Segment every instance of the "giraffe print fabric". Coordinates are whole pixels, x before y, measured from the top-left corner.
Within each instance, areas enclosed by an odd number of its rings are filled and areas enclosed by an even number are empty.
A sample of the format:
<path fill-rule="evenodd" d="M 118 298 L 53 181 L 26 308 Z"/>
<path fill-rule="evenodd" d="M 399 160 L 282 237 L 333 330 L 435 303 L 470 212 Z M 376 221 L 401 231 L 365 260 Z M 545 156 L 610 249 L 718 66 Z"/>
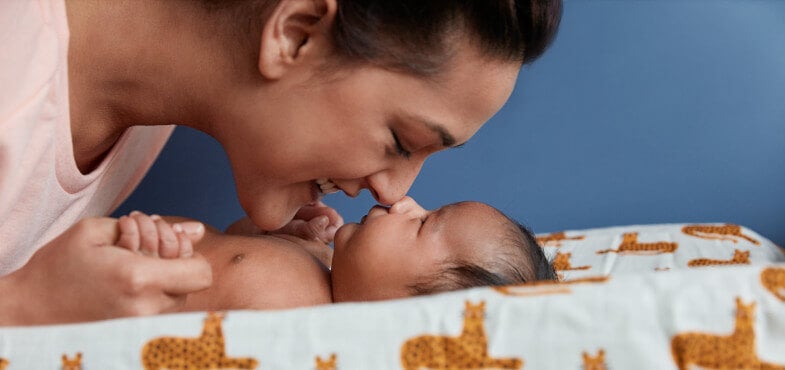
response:
<path fill-rule="evenodd" d="M 656 225 L 559 232 L 540 240 L 564 280 L 458 291 L 432 296 L 382 302 L 343 304 L 282 311 L 238 311 L 185 313 L 67 325 L 23 328 L 0 328 L 0 370 L 29 369 L 132 369 L 136 370 L 293 369 L 323 370 L 368 369 L 584 369 L 785 369 L 785 263 L 780 252 L 767 239 L 743 227 L 735 228 L 720 224 L 717 229 L 703 225 Z M 706 231 L 726 231 L 735 239 L 705 237 Z M 617 252 L 596 253 L 611 248 Z"/>
<path fill-rule="evenodd" d="M 567 280 L 599 275 L 617 275 L 644 271 L 667 272 L 695 268 L 712 268 L 739 265 L 758 265 L 785 261 L 783 250 L 767 239 L 740 225 L 726 224 L 663 224 L 629 226 L 583 230 L 561 231 L 537 235 L 537 240 L 554 264 L 560 278 Z"/>

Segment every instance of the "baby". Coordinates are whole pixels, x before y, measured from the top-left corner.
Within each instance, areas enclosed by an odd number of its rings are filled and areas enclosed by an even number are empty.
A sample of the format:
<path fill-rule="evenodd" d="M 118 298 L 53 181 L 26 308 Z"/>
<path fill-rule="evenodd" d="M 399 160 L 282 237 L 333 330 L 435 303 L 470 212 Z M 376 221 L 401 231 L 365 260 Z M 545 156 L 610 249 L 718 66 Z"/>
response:
<path fill-rule="evenodd" d="M 412 198 L 406 197 L 390 207 L 374 206 L 359 224 L 346 224 L 336 232 L 333 249 L 321 242 L 305 240 L 287 235 L 258 235 L 248 236 L 225 234 L 209 228 L 202 239 L 192 247 L 181 229 L 190 221 L 180 218 L 161 218 L 137 213 L 120 219 L 120 246 L 166 257 L 187 256 L 195 251 L 205 256 L 212 266 L 214 283 L 210 288 L 187 296 L 184 310 L 281 309 L 338 302 L 383 300 L 430 294 L 480 286 L 506 285 L 541 280 L 556 280 L 556 274 L 530 232 L 491 206 L 476 202 L 463 202 L 447 205 L 433 211 L 424 210 Z M 150 230 L 153 223 L 159 235 L 177 241 L 177 247 L 154 251 L 140 236 L 140 229 Z"/>

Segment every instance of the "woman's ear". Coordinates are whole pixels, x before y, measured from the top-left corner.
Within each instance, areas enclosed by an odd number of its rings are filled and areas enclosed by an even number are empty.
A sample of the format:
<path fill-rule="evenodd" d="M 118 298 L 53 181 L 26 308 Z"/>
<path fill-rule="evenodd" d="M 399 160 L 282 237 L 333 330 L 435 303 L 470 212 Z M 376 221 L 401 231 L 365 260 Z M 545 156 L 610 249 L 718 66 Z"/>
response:
<path fill-rule="evenodd" d="M 266 79 L 273 80 L 279 79 L 296 65 L 310 62 L 315 63 L 321 63 L 323 58 L 327 56 L 331 45 L 329 34 L 334 22 L 337 6 L 336 0 L 281 0 L 273 10 L 262 28 L 261 43 L 258 64 L 259 71 Z"/>

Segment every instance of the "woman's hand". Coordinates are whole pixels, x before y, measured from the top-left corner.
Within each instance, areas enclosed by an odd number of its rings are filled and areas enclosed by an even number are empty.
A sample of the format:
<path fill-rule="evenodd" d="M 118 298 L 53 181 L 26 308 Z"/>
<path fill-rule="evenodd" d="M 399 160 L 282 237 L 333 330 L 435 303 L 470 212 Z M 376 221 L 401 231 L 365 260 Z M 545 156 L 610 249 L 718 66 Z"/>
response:
<path fill-rule="evenodd" d="M 92 218 L 81 221 L 37 251 L 26 265 L 19 270 L 0 279 L 0 325 L 29 325 L 87 321 L 129 316 L 149 315 L 173 311 L 183 304 L 186 295 L 209 287 L 213 281 L 211 267 L 203 257 L 197 254 L 187 258 L 167 259 L 153 258 L 114 246 L 119 237 L 118 220 L 107 218 Z"/>
<path fill-rule="evenodd" d="M 280 229 L 272 231 L 266 232 L 258 228 L 251 220 L 246 217 L 237 221 L 228 227 L 225 232 L 229 234 L 259 235 L 264 234 L 283 234 L 290 235 L 307 240 L 317 241 L 327 244 L 331 243 L 334 239 L 335 233 L 344 223 L 343 219 L 336 210 L 319 201 L 315 203 L 304 206 L 298 211 L 293 220 Z"/>

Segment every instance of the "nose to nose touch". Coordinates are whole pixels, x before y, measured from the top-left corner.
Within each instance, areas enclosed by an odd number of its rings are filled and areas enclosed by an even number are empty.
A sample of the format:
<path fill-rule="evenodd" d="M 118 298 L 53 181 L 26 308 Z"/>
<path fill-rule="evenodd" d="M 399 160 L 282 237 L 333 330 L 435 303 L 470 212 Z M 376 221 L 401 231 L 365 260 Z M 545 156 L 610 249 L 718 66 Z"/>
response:
<path fill-rule="evenodd" d="M 390 209 L 390 213 L 406 214 L 410 213 L 419 216 L 427 212 L 427 211 L 420 206 L 414 199 L 408 196 L 404 196 L 403 198 L 392 205 Z"/>
<path fill-rule="evenodd" d="M 391 205 L 400 200 L 404 197 L 412 185 L 422 166 L 426 157 L 426 154 L 417 154 L 400 166 L 379 172 L 367 177 L 367 185 L 378 202 L 387 205 Z"/>

